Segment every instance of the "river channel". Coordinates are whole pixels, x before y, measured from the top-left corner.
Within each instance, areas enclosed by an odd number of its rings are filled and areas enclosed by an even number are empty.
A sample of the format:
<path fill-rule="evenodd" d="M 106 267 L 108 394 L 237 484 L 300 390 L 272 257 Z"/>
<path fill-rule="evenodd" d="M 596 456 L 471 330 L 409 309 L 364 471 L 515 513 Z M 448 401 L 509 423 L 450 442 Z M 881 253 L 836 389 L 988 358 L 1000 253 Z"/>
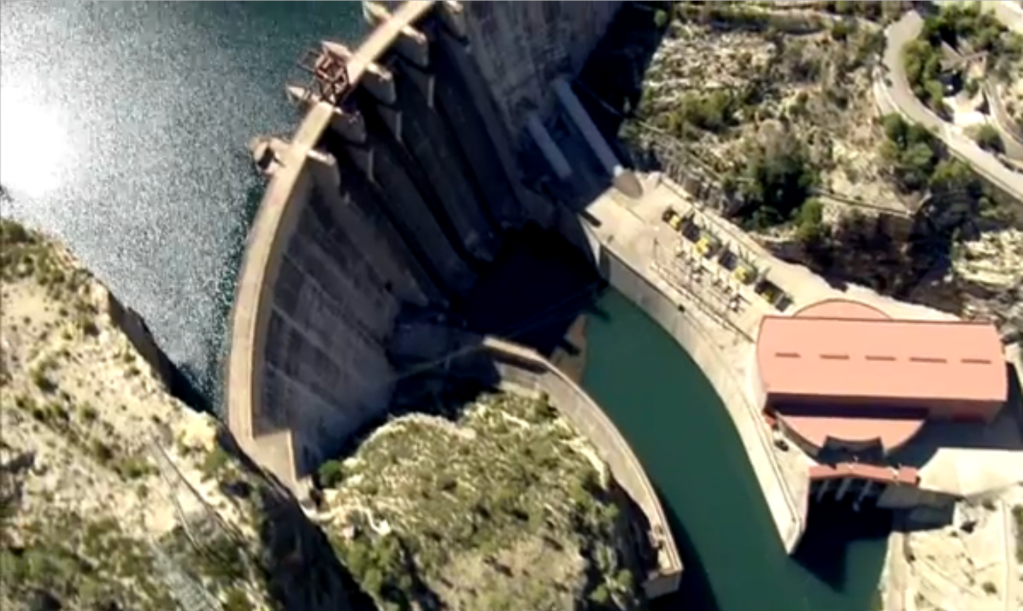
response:
<path fill-rule="evenodd" d="M 657 608 L 708 611 L 871 611 L 886 548 L 887 515 L 871 520 L 838 507 L 815 509 L 795 559 L 786 556 L 736 429 L 712 386 L 686 352 L 651 319 L 618 292 L 607 291 L 587 320 L 586 363 L 583 385 L 611 416 L 643 463 L 665 506 L 686 565 L 682 589 L 678 596 L 660 603 Z"/>

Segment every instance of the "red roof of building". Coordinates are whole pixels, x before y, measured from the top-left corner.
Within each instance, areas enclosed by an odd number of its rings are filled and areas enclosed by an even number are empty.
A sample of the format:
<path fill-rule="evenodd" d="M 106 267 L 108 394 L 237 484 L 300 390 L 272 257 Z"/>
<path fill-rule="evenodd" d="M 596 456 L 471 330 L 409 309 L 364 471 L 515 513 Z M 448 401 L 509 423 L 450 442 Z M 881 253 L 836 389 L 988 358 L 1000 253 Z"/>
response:
<path fill-rule="evenodd" d="M 1007 390 L 1006 368 L 999 336 L 993 324 L 957 321 L 919 321 L 883 319 L 876 317 L 846 318 L 812 316 L 812 310 L 795 317 L 769 316 L 762 319 L 757 344 L 757 362 L 764 391 L 769 395 L 810 396 L 877 399 L 879 403 L 885 399 L 963 401 L 1005 401 Z"/>
<path fill-rule="evenodd" d="M 776 415 L 785 425 L 812 445 L 818 447 L 825 446 L 829 438 L 835 438 L 845 442 L 856 442 L 861 443 L 877 441 L 885 450 L 891 450 L 900 447 L 916 435 L 923 426 L 926 416 L 907 415 L 900 417 L 857 417 L 824 415 L 795 414 L 780 412 Z"/>

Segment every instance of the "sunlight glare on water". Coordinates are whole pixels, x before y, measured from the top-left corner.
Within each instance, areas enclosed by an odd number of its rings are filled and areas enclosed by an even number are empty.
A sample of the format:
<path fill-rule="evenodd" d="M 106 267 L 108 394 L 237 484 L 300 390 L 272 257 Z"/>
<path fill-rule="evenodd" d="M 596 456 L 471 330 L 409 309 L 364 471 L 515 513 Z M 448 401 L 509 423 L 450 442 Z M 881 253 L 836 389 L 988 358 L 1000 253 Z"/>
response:
<path fill-rule="evenodd" d="M 56 106 L 47 105 L 44 100 L 32 99 L 28 88 L 20 87 L 16 78 L 12 83 L 5 82 L 0 90 L 0 181 L 5 187 L 32 197 L 42 197 L 57 190 L 74 169 L 71 163 L 71 152 L 68 120 Z"/>
<path fill-rule="evenodd" d="M 358 3 L 251 2 L 48 2 L 25 0 L 0 3 L 0 180 L 9 199 L 2 203 L 4 214 L 60 238 L 124 302 L 143 316 L 161 347 L 204 392 L 215 398 L 225 327 L 234 292 L 234 278 L 248 227 L 264 185 L 256 176 L 245 144 L 256 135 L 290 133 L 299 117 L 282 92 L 302 51 L 325 37 L 355 46 L 364 28 Z"/>

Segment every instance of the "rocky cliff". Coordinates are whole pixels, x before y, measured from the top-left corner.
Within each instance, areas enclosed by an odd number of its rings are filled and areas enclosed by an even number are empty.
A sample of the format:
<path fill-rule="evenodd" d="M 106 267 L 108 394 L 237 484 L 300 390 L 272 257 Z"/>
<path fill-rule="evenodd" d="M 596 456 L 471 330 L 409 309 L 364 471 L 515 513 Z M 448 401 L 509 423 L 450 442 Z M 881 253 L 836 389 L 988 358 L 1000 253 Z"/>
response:
<path fill-rule="evenodd" d="M 142 318 L 122 304 L 60 245 L 11 221 L 0 220 L 0 549 L 0 609 L 206 610 L 333 610 L 443 605 L 453 609 L 632 609 L 642 604 L 627 506 L 594 449 L 544 401 L 504 394 L 479 396 L 448 411 L 402 416 L 376 429 L 355 451 L 325 466 L 318 510 L 303 510 L 277 481 L 250 462 L 216 418 L 193 410 L 167 392 L 172 366 L 153 341 Z"/>
<path fill-rule="evenodd" d="M 285 492 L 232 448 L 231 439 L 213 417 L 192 411 L 166 391 L 169 363 L 152 341 L 140 317 L 122 305 L 61 246 L 13 222 L 0 219 L 0 279 L 2 283 L 0 333 L 0 571 L 4 576 L 0 604 L 3 609 L 248 609 L 348 609 L 344 573 L 323 536 Z"/>

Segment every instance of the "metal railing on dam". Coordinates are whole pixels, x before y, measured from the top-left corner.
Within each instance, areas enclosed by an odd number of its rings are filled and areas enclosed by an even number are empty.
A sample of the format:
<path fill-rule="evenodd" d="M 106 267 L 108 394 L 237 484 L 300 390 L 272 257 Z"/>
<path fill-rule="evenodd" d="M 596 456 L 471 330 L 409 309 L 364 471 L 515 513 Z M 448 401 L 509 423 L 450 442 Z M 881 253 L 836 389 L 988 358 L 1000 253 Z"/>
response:
<path fill-rule="evenodd" d="M 557 367 L 536 351 L 502 339 L 486 336 L 475 350 L 475 356 L 483 356 L 496 371 L 500 379 L 500 385 L 508 390 L 534 395 L 545 393 L 554 408 L 581 434 L 592 444 L 608 467 L 614 479 L 641 511 L 649 525 L 649 536 L 657 557 L 657 571 L 646 576 L 642 583 L 646 596 L 652 599 L 678 590 L 683 568 L 676 544 L 660 501 L 639 460 L 625 439 L 600 406 L 576 383 Z"/>

